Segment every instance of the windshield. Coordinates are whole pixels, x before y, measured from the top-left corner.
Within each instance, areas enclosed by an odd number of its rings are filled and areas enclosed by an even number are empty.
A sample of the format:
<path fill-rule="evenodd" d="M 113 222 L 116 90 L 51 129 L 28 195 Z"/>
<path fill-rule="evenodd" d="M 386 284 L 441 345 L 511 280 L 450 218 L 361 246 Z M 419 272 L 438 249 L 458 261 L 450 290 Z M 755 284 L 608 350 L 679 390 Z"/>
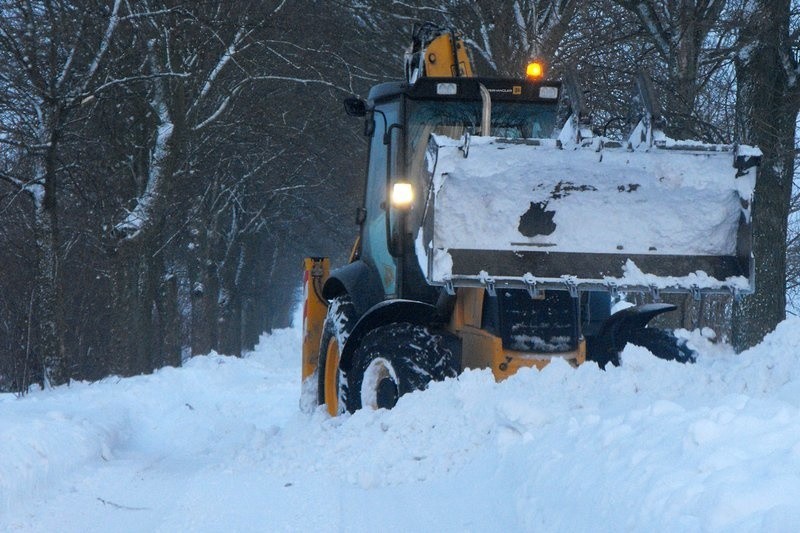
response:
<path fill-rule="evenodd" d="M 457 138 L 467 132 L 473 135 L 481 135 L 480 129 L 482 106 L 480 101 L 468 102 L 424 101 L 408 100 L 408 113 L 409 141 L 413 147 L 422 139 L 426 140 L 431 132 Z M 491 135 L 499 137 L 520 138 L 550 138 L 554 131 L 556 116 L 556 105 L 525 102 L 492 102 Z"/>
<path fill-rule="evenodd" d="M 408 166 L 412 176 L 418 175 L 430 134 L 434 133 L 458 139 L 465 133 L 472 135 L 481 135 L 480 126 L 481 122 L 482 106 L 481 101 L 462 102 L 407 100 L 407 129 L 406 133 Z M 556 118 L 556 105 L 526 102 L 492 102 L 491 136 L 520 139 L 521 138 L 550 138 L 554 133 Z"/>

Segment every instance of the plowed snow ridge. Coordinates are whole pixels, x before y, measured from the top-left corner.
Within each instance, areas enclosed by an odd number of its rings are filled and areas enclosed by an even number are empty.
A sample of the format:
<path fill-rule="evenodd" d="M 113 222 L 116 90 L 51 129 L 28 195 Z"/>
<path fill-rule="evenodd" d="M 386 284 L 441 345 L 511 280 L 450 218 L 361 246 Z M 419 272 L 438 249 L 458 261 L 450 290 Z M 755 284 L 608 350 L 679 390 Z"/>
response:
<path fill-rule="evenodd" d="M 527 370 L 498 385 L 487 371 L 474 371 L 403 398 L 393 411 L 363 412 L 332 419 L 321 411 L 306 415 L 299 411 L 299 332 L 292 328 L 264 337 L 256 352 L 242 359 L 214 355 L 192 358 L 184 367 L 126 379 L 114 378 L 32 393 L 23 398 L 0 394 L 0 531 L 575 531 L 793 531 L 800 527 L 800 319 L 789 319 L 757 347 L 737 356 L 726 346 L 714 345 L 698 334 L 687 335 L 702 354 L 695 366 L 657 360 L 645 350 L 629 346 L 623 354 L 623 366 L 603 372 L 590 363 L 576 370 L 558 361 L 540 372 Z"/>

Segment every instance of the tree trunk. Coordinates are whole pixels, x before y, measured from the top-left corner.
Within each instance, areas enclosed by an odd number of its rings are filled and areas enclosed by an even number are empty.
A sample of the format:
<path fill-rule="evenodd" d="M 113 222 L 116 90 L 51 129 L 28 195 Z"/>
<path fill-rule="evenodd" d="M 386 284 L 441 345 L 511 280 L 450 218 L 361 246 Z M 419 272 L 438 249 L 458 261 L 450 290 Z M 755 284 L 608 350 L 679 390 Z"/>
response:
<path fill-rule="evenodd" d="M 35 311 L 38 327 L 38 350 L 40 354 L 45 383 L 52 385 L 59 385 L 68 381 L 69 373 L 60 325 L 61 303 L 58 276 L 57 218 L 53 209 L 36 206 L 36 214 L 35 229 L 37 245 L 37 269 L 35 278 L 36 290 Z"/>
<path fill-rule="evenodd" d="M 38 183 L 32 193 L 35 214 L 34 229 L 37 251 L 37 261 L 35 279 L 37 295 L 33 312 L 37 318 L 39 338 L 38 345 L 45 384 L 58 385 L 68 382 L 70 376 L 63 336 L 62 306 L 61 289 L 59 281 L 59 233 L 57 195 L 57 151 L 63 111 L 59 106 L 48 106 L 43 103 L 43 112 L 40 119 L 38 136 L 43 151 L 34 155 L 34 175 Z"/>
<path fill-rule="evenodd" d="M 153 359 L 161 350 L 161 339 L 157 334 L 156 320 L 158 313 L 159 285 L 163 264 L 157 260 L 160 256 L 155 257 L 154 251 L 155 247 L 148 238 L 147 246 L 143 246 L 142 252 L 139 257 L 138 307 L 137 311 L 141 314 L 139 321 L 142 329 L 141 336 L 135 346 L 135 356 L 134 365 L 131 371 L 132 375 L 151 373 L 157 366 Z"/>
<path fill-rule="evenodd" d="M 204 355 L 217 348 L 217 341 L 216 337 L 219 284 L 217 277 L 217 270 L 211 254 L 209 241 L 206 229 L 198 228 L 195 232 L 199 237 L 195 243 L 194 256 L 189 259 L 191 290 L 191 355 Z"/>
<path fill-rule="evenodd" d="M 111 357 L 112 361 L 111 368 L 114 373 L 127 376 L 150 372 L 154 369 L 153 355 L 158 346 L 154 340 L 155 322 L 158 294 L 158 276 L 159 272 L 153 263 L 153 249 L 149 239 L 141 238 L 134 242 L 128 242 L 118 250 L 114 263 L 113 282 L 113 317 L 111 331 L 112 340 Z"/>
<path fill-rule="evenodd" d="M 786 242 L 793 173 L 794 138 L 798 108 L 795 81 L 788 76 L 784 61 L 789 61 L 789 0 L 757 0 L 750 3 L 750 12 L 745 15 L 739 39 L 736 63 L 737 93 L 737 134 L 740 142 L 759 146 L 763 152 L 753 206 L 753 251 L 755 259 L 756 293 L 734 303 L 732 333 L 734 346 L 739 351 L 757 344 L 785 318 L 786 298 Z"/>
<path fill-rule="evenodd" d="M 234 286 L 226 286 L 222 291 L 220 306 L 219 332 L 218 334 L 219 344 L 218 349 L 222 354 L 230 355 L 241 356 L 242 352 L 242 306 L 240 297 L 238 287 Z"/>
<path fill-rule="evenodd" d="M 256 257 L 261 257 L 265 255 L 263 241 L 266 237 L 255 235 L 250 235 L 243 240 L 244 256 L 244 264 L 248 266 L 248 272 L 243 278 L 247 280 L 241 289 L 242 307 L 242 345 L 245 350 L 253 349 L 258 342 L 260 336 L 266 329 L 264 318 L 266 314 L 266 296 L 264 288 L 268 282 L 266 274 L 265 261 L 256 261 Z"/>
<path fill-rule="evenodd" d="M 141 314 L 137 312 L 138 300 L 136 286 L 138 264 L 132 251 L 128 247 L 117 251 L 113 261 L 111 307 L 112 317 L 110 335 L 111 339 L 109 351 L 109 368 L 112 374 L 123 375 L 130 375 L 133 364 L 133 357 L 132 353 L 135 340 L 142 330 L 138 318 Z"/>
<path fill-rule="evenodd" d="M 178 277 L 169 271 L 163 278 L 160 285 L 158 304 L 158 314 L 159 334 L 157 338 L 160 342 L 158 360 L 154 361 L 156 367 L 166 366 L 181 367 L 181 353 L 180 316 L 178 308 Z"/>
<path fill-rule="evenodd" d="M 245 258 L 244 248 L 240 241 L 236 243 L 235 248 L 239 253 L 230 253 L 223 264 L 220 274 L 220 285 L 218 335 L 220 352 L 229 355 L 242 356 L 242 302 L 241 293 L 242 273 L 245 266 L 244 262 Z"/>

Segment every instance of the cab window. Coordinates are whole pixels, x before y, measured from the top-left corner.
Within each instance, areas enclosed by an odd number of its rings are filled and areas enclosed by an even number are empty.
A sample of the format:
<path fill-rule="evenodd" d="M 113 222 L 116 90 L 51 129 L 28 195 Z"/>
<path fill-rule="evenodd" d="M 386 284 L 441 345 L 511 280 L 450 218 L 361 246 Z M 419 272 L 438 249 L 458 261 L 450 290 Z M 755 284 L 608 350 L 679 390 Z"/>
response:
<path fill-rule="evenodd" d="M 388 147 L 382 142 L 387 127 L 399 121 L 400 100 L 376 104 L 374 133 L 371 138 L 366 196 L 365 202 L 366 216 L 362 232 L 362 256 L 366 262 L 371 263 L 376 269 L 381 279 L 386 295 L 396 294 L 396 262 L 389 252 L 386 233 L 386 225 L 387 207 L 385 203 L 387 195 L 386 182 Z M 391 146 L 394 153 L 400 145 L 398 138 L 399 130 L 395 128 L 392 132 L 393 136 Z M 397 156 L 392 153 L 392 165 L 396 164 Z"/>

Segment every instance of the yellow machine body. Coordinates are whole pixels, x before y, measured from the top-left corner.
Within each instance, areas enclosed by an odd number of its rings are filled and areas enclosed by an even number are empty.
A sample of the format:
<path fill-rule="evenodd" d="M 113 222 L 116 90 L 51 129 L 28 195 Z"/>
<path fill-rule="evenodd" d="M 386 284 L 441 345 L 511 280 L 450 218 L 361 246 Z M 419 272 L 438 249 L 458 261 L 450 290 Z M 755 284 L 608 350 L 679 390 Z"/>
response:
<path fill-rule="evenodd" d="M 481 328 L 483 302 L 485 290 L 478 288 L 459 288 L 454 311 L 447 329 L 461 340 L 462 356 L 461 370 L 476 368 L 491 368 L 496 380 L 500 381 L 514 374 L 519 368 L 528 367 L 544 368 L 554 357 L 562 357 L 577 366 L 585 361 L 586 349 L 585 339 L 579 340 L 577 349 L 571 352 L 553 354 L 520 352 L 502 348 L 502 339 Z M 303 316 L 302 377 L 304 382 L 313 376 L 319 365 L 319 356 L 322 349 L 329 351 L 335 348 L 337 364 L 342 347 L 337 345 L 325 347 L 320 346 L 327 309 L 327 302 L 321 298 L 322 287 L 329 275 L 329 258 L 309 258 L 304 259 L 304 312 Z M 419 53 L 423 55 L 418 64 L 421 68 L 420 76 L 448 78 L 473 77 L 474 73 L 467 49 L 459 35 L 449 31 L 441 34 L 423 43 Z M 321 393 L 332 416 L 340 412 L 335 391 L 326 388 L 336 386 L 335 369 L 326 369 L 326 375 L 321 382 L 326 389 Z M 350 254 L 350 263 L 359 258 L 361 241 L 357 240 Z"/>
<path fill-rule="evenodd" d="M 322 287 L 329 275 L 330 263 L 328 258 L 318 258 L 306 257 L 304 261 L 303 288 L 302 363 L 302 381 L 312 376 L 317 367 L 323 326 L 327 311 L 327 303 L 321 296 Z"/>
<path fill-rule="evenodd" d="M 567 352 L 551 353 L 521 352 L 503 348 L 502 339 L 481 328 L 483 303 L 486 291 L 481 288 L 458 288 L 455 306 L 448 328 L 454 334 L 462 340 L 462 369 L 479 368 L 490 368 L 496 380 L 501 381 L 514 374 L 519 368 L 534 367 L 541 369 L 556 357 L 565 359 L 571 364 L 576 366 L 586 361 L 586 343 L 584 339 L 579 340 L 577 349 Z"/>
<path fill-rule="evenodd" d="M 531 62 L 526 79 L 476 78 L 465 44 L 456 31 L 426 23 L 416 30 L 405 56 L 405 80 L 375 85 L 368 99 L 346 98 L 345 109 L 349 115 L 363 118 L 370 145 L 363 206 L 356 217 L 363 243 L 356 241 L 348 265 L 329 274 L 328 258 L 305 258 L 302 363 L 302 380 L 316 389 L 316 405 L 324 403 L 330 415 L 365 407 L 392 408 L 401 395 L 467 370 L 489 368 L 499 382 L 525 367 L 541 369 L 558 357 L 577 367 L 589 358 L 600 365 L 619 364 L 619 354 L 629 341 L 659 352 L 657 357 L 684 362 L 694 361 L 694 355 L 670 333 L 646 326 L 652 318 L 675 308 L 667 303 L 645 304 L 611 315 L 611 295 L 618 291 L 649 292 L 656 299 L 660 292 L 747 292 L 753 290 L 750 209 L 760 151 L 756 149 L 693 142 L 669 144 L 658 127 L 661 116 L 646 83 L 640 83 L 640 96 L 647 110 L 626 143 L 595 138 L 578 83 L 543 80 L 544 63 Z M 678 220 L 689 236 L 698 227 L 697 238 L 660 242 L 664 227 L 676 222 L 671 205 L 692 205 L 700 191 L 724 220 L 700 217 L 695 221 Z M 600 220 L 585 220 L 585 206 L 608 205 L 637 217 L 616 217 L 619 228 L 611 232 L 601 209 L 593 209 Z M 556 128 L 563 88 L 573 112 L 557 141 L 549 133 Z M 702 229 L 707 226 L 736 241 L 733 254 L 725 241 L 708 249 Z M 670 284 L 644 286 L 629 264 Z M 697 285 L 697 270 L 717 281 L 703 288 Z M 328 304 L 323 295 L 338 303 L 331 310 L 331 329 L 325 330 Z M 493 209 L 492 217 L 468 216 L 478 209 Z M 474 243 L 476 234 L 493 236 L 492 243 Z M 685 174 L 692 177 L 683 188 L 675 186 Z M 638 232 L 641 221 L 649 222 L 648 231 Z"/>
<path fill-rule="evenodd" d="M 473 77 L 471 64 L 465 47 L 462 40 L 449 33 L 445 33 L 432 40 L 426 48 L 424 61 L 425 69 L 424 75 L 430 77 Z"/>

